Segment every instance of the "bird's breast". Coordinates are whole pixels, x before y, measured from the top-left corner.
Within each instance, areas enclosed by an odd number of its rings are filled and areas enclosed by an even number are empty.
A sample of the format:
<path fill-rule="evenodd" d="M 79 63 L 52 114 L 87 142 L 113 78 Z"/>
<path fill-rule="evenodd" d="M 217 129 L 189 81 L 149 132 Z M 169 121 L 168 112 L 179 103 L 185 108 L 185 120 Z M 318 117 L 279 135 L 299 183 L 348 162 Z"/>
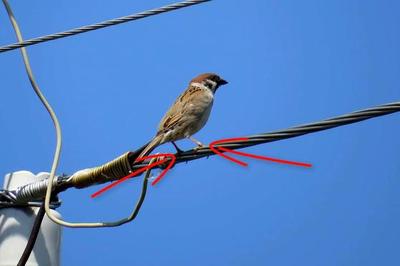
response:
<path fill-rule="evenodd" d="M 206 123 L 207 122 L 210 115 L 213 103 L 213 96 L 212 92 L 208 92 L 206 91 L 198 100 L 190 104 L 193 105 L 190 107 L 191 111 L 191 113 L 190 111 L 192 117 L 191 121 L 188 125 L 187 130 L 185 135 L 190 136 L 194 134 L 200 130 Z"/>

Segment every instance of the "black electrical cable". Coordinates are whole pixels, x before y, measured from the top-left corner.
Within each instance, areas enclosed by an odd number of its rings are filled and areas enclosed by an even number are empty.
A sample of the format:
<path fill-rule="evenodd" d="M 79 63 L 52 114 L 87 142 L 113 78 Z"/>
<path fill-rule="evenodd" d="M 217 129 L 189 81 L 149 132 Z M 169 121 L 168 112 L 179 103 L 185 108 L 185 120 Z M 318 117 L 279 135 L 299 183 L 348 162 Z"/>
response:
<path fill-rule="evenodd" d="M 43 220 L 45 213 L 45 206 L 44 202 L 43 202 L 39 209 L 39 210 L 36 217 L 26 246 L 23 252 L 17 265 L 18 266 L 24 266 L 26 263 L 34 247 L 37 237 L 39 233 L 41 224 Z"/>
<path fill-rule="evenodd" d="M 298 126 L 277 131 L 259 134 L 255 135 L 245 136 L 246 140 L 228 142 L 215 145 L 216 148 L 221 147 L 235 150 L 265 143 L 272 142 L 304 135 L 337 127 L 358 122 L 369 119 L 393 113 L 400 111 L 400 102 L 394 102 L 358 111 L 335 117 L 321 121 Z M 175 154 L 176 159 L 175 164 L 186 162 L 214 155 L 216 154 L 207 146 L 198 148 Z M 149 161 L 148 160 L 141 163 L 135 163 L 136 158 L 144 147 L 132 152 L 130 159 L 132 165 L 132 169 L 135 170 L 139 169 L 148 165 Z M 163 164 L 158 166 L 154 168 L 163 168 Z M 167 165 L 168 161 L 164 164 Z"/>

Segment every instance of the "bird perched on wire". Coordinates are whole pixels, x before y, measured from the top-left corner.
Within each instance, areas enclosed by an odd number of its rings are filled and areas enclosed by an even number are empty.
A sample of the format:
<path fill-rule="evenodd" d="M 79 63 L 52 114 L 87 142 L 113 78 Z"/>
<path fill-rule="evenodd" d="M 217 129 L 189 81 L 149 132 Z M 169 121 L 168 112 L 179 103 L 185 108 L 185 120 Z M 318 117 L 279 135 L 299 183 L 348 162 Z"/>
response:
<path fill-rule="evenodd" d="M 191 80 L 187 88 L 176 100 L 161 120 L 159 124 L 157 133 L 151 141 L 139 149 L 140 155 L 136 158 L 141 158 L 149 154 L 158 146 L 167 142 L 172 142 L 178 152 L 182 152 L 174 142 L 188 137 L 200 147 L 204 145 L 192 136 L 201 129 L 206 123 L 209 117 L 213 105 L 214 95 L 219 87 L 228 83 L 218 75 L 213 73 L 204 73 Z"/>

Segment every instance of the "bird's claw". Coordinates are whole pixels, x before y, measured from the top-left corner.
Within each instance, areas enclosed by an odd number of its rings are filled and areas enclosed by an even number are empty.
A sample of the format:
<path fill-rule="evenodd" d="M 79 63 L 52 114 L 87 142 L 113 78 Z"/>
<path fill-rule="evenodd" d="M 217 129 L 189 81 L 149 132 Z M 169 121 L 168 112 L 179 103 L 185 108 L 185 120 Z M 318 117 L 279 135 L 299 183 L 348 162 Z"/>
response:
<path fill-rule="evenodd" d="M 176 150 L 176 152 L 178 155 L 184 152 L 183 150 L 178 147 L 174 141 L 172 141 L 172 143 Z"/>

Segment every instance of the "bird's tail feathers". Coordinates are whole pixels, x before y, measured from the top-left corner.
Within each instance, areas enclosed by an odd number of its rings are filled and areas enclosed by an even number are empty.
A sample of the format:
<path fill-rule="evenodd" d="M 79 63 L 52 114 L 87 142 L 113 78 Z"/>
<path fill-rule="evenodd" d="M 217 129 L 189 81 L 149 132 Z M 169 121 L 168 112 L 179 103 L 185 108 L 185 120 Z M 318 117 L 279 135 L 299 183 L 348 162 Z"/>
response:
<path fill-rule="evenodd" d="M 140 152 L 140 153 L 137 157 L 137 159 L 144 157 L 148 155 L 161 143 L 163 135 L 157 135 L 148 143 L 136 151 L 134 152 Z"/>
<path fill-rule="evenodd" d="M 150 141 L 148 142 L 141 147 L 130 153 L 130 161 L 134 162 L 144 150 L 150 143 L 152 141 Z"/>

